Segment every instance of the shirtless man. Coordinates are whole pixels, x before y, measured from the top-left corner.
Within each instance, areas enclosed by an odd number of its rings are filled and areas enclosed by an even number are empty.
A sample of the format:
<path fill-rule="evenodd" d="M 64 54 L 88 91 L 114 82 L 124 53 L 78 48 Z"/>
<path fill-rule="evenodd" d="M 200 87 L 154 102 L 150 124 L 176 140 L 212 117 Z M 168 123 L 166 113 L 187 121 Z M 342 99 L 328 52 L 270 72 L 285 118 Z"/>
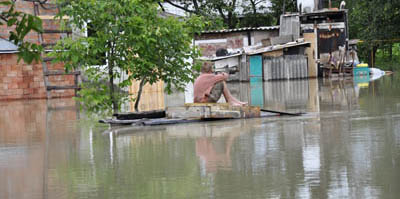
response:
<path fill-rule="evenodd" d="M 213 74 L 213 70 L 211 65 L 204 64 L 201 69 L 201 75 L 195 80 L 194 85 L 194 103 L 213 103 L 217 102 L 220 98 L 223 93 L 226 100 L 230 105 L 235 106 L 239 106 L 246 105 L 246 102 L 242 102 L 233 97 L 230 92 L 226 84 L 226 81 L 229 75 L 226 73 L 222 73 L 217 75 Z"/>

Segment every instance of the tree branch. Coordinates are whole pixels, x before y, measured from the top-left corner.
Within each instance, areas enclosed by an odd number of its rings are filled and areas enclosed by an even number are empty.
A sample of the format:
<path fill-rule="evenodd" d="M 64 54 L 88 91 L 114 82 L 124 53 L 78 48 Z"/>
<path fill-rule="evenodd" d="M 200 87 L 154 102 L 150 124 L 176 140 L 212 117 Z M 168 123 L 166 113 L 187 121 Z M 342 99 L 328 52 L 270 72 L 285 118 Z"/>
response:
<path fill-rule="evenodd" d="M 193 1 L 193 5 L 195 9 L 196 13 L 197 12 L 201 11 L 199 10 L 199 6 L 197 0 L 191 0 Z"/>
<path fill-rule="evenodd" d="M 170 0 L 166 0 L 163 2 L 166 2 L 175 7 L 183 10 L 187 12 L 194 13 L 198 14 L 197 13 L 197 12 L 193 10 L 188 9 L 184 7 L 174 3 Z"/>
<path fill-rule="evenodd" d="M 1 15 L 0 14 L 0 19 L 7 23 L 8 21 L 7 17 L 6 17 L 2 15 L 4 13 L 0 13 Z"/>
<path fill-rule="evenodd" d="M 162 2 L 158 2 L 159 5 L 163 12 L 165 12 L 165 10 L 162 4 L 160 3 Z"/>
<path fill-rule="evenodd" d="M 250 0 L 251 6 L 252 4 L 253 14 L 256 14 L 257 13 L 256 6 L 259 2 L 260 3 L 260 1 L 258 2 L 255 1 L 257 0 Z"/>

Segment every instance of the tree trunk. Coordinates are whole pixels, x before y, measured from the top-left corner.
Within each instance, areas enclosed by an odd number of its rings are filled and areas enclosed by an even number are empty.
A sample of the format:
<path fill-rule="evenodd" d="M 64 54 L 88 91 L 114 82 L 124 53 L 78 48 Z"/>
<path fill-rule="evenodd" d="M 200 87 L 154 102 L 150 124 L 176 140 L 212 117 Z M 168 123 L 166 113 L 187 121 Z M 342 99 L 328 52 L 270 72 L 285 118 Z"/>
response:
<path fill-rule="evenodd" d="M 393 59 L 393 43 L 388 44 L 390 45 L 389 48 L 389 60 L 392 61 Z"/>
<path fill-rule="evenodd" d="M 146 82 L 143 78 L 140 83 L 139 88 L 138 94 L 136 99 L 134 107 L 136 112 L 140 111 L 139 110 L 138 107 L 142 92 L 143 86 L 144 86 Z"/>
<path fill-rule="evenodd" d="M 373 67 L 375 67 L 376 59 L 376 53 L 378 49 L 378 46 L 374 46 L 373 49 Z"/>
<path fill-rule="evenodd" d="M 110 95 L 112 103 L 113 110 L 113 114 L 117 113 L 118 111 L 118 104 L 115 98 L 114 91 L 114 84 L 113 69 L 114 65 L 111 60 L 109 64 L 109 72 L 108 70 L 109 74 L 108 73 L 109 77 L 109 81 Z"/>
<path fill-rule="evenodd" d="M 253 14 L 256 15 L 257 13 L 256 3 L 255 0 L 250 0 L 251 6 L 252 6 Z"/>
<path fill-rule="evenodd" d="M 376 54 L 378 47 L 379 46 L 372 46 L 371 50 L 370 48 L 370 53 L 369 53 L 368 58 L 369 62 L 368 60 L 369 67 L 375 67 L 376 59 Z"/>

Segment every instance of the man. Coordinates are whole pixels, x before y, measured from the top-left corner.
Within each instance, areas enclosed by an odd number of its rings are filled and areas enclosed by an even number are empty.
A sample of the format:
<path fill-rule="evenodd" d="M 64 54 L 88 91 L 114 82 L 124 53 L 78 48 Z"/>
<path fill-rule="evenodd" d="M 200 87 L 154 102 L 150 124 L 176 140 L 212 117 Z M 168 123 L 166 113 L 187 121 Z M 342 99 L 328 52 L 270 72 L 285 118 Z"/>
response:
<path fill-rule="evenodd" d="M 232 96 L 227 86 L 225 81 L 226 81 L 229 75 L 226 73 L 222 73 L 217 75 L 213 74 L 213 70 L 212 65 L 204 64 L 201 69 L 201 75 L 195 80 L 194 85 L 194 103 L 213 103 L 217 102 L 220 98 L 223 93 L 225 99 L 230 105 L 235 106 L 240 106 L 248 104 L 238 100 Z"/>

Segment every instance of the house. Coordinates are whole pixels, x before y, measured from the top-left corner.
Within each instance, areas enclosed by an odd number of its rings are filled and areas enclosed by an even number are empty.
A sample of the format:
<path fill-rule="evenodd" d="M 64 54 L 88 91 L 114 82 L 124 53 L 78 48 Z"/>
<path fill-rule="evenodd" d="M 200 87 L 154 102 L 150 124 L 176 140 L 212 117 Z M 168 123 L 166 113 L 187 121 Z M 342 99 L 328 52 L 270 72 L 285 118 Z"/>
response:
<path fill-rule="evenodd" d="M 260 46 L 265 45 L 269 45 L 270 43 L 269 38 L 275 37 L 279 35 L 279 26 L 268 26 L 264 27 L 252 27 L 232 29 L 228 29 L 209 31 L 204 31 L 199 35 L 195 35 L 194 44 L 200 48 L 202 53 L 202 57 L 214 57 L 218 49 L 226 49 L 230 51 L 236 51 L 248 46 L 256 45 Z"/>
<path fill-rule="evenodd" d="M 25 64 L 22 60 L 18 62 L 18 51 L 17 46 L 7 40 L 9 37 L 9 32 L 14 30 L 3 24 L 0 28 L 0 100 L 29 99 L 47 98 L 47 89 L 44 82 L 45 76 L 47 76 L 50 84 L 55 85 L 71 85 L 75 83 L 74 75 L 67 75 L 57 76 L 53 75 L 49 76 L 44 72 L 42 63 L 37 63 Z M 59 23 L 52 18 L 56 13 L 55 9 L 48 10 L 38 6 L 40 15 L 38 16 L 43 20 L 43 29 L 55 31 L 60 28 Z M 34 15 L 34 2 L 28 1 L 16 1 L 16 10 L 28 13 Z M 56 33 L 52 34 L 43 34 L 43 41 L 50 44 L 56 43 L 60 38 L 65 36 L 67 33 Z M 51 90 L 51 97 L 71 97 L 75 95 L 74 90 L 69 89 L 65 90 Z M 29 32 L 24 40 L 34 43 L 39 43 L 39 35 L 34 32 Z M 64 70 L 63 64 L 60 63 L 54 64 L 47 62 L 47 68 L 50 70 Z"/>
<path fill-rule="evenodd" d="M 248 56 L 247 62 L 248 64 L 249 78 L 253 78 L 256 77 L 261 78 L 265 81 L 274 80 L 297 79 L 306 78 L 310 77 L 308 61 L 308 58 L 306 54 L 306 49 L 310 47 L 310 43 L 303 40 L 295 40 L 297 41 L 285 43 L 287 44 L 270 46 L 246 52 L 247 58 Z"/>
<path fill-rule="evenodd" d="M 202 64 L 213 64 L 216 72 L 221 71 L 231 74 L 228 81 L 249 81 L 253 78 L 260 78 L 265 81 L 283 79 L 295 79 L 300 78 L 315 77 L 317 73 L 309 73 L 308 65 L 309 59 L 306 49 L 309 48 L 311 43 L 300 38 L 300 22 L 298 14 L 291 14 L 281 16 L 281 26 L 262 27 L 254 28 L 245 28 L 210 31 L 205 31 L 195 37 L 195 43 L 201 50 L 203 57 L 200 59 L 206 63 Z"/>
<path fill-rule="evenodd" d="M 301 19 L 301 31 L 305 39 L 310 42 L 314 51 L 314 59 L 318 69 L 318 76 L 322 76 L 324 68 L 330 67 L 330 61 L 335 60 L 343 63 L 352 61 L 348 59 L 349 48 L 348 17 L 347 10 L 329 9 L 324 9 L 316 11 L 302 14 Z M 332 67 L 339 68 L 338 64 Z"/>

